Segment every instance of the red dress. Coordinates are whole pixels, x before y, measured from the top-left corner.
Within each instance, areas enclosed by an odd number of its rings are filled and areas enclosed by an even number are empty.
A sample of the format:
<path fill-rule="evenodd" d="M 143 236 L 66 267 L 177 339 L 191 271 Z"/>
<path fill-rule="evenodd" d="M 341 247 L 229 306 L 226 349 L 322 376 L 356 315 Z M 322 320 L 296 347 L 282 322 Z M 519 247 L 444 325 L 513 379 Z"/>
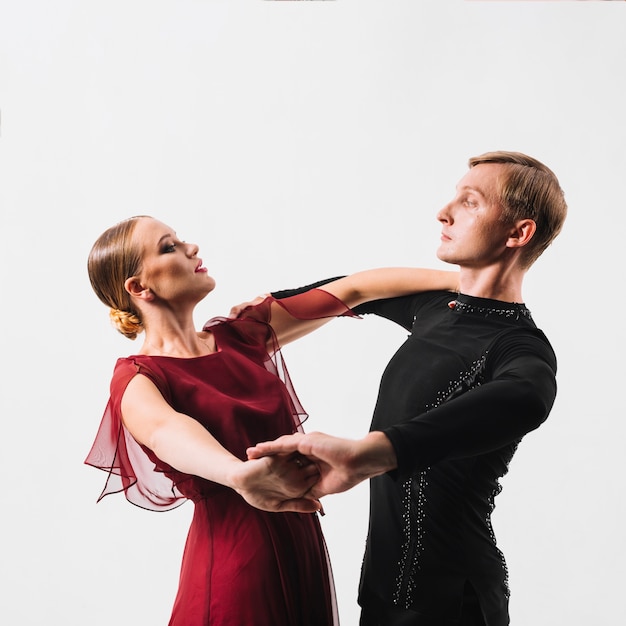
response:
<path fill-rule="evenodd" d="M 181 473 L 159 459 L 147 447 L 138 445 L 121 423 L 120 402 L 128 382 L 140 372 L 151 380 L 174 409 L 200 421 L 225 448 L 243 460 L 247 446 L 298 430 L 306 416 L 294 393 L 278 349 L 270 356 L 266 348 L 267 339 L 274 336 L 269 321 L 272 301 L 282 306 L 297 318 L 319 318 L 349 313 L 344 304 L 322 290 L 315 291 L 279 301 L 270 298 L 247 312 L 246 317 L 235 320 L 212 319 L 204 327 L 216 337 L 217 353 L 195 358 L 138 355 L 118 360 L 113 374 L 110 399 L 93 446 L 85 462 L 108 472 L 108 480 L 100 497 L 123 490 L 129 502 L 151 510 L 169 510 L 190 498 L 195 506 L 182 561 L 179 587 L 169 626 L 330 626 L 338 623 L 331 569 L 317 514 L 269 513 L 250 506 L 232 489 L 198 477 Z"/>

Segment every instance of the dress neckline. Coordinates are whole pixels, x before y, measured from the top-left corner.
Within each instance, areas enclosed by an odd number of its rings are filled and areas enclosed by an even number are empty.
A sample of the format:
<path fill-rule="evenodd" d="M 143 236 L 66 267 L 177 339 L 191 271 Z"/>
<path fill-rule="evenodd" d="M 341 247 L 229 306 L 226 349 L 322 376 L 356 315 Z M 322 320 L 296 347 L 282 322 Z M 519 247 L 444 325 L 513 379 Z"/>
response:
<path fill-rule="evenodd" d="M 191 361 L 200 359 L 204 359 L 209 357 L 213 357 L 221 353 L 221 349 L 217 349 L 215 352 L 209 353 L 205 355 L 201 355 L 189 357 L 184 357 L 169 355 L 137 354 L 131 355 L 126 358 L 141 358 L 166 359 L 181 361 Z"/>

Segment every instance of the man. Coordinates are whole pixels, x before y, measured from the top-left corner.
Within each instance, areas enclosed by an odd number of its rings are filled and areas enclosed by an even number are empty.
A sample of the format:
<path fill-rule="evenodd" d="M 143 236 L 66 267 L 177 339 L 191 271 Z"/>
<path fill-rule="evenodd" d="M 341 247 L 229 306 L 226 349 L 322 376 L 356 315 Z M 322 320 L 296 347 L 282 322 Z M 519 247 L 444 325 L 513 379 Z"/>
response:
<path fill-rule="evenodd" d="M 431 626 L 462 625 L 504 626 L 509 624 L 507 569 L 491 528 L 491 515 L 502 478 L 521 438 L 546 420 L 556 396 L 556 359 L 546 337 L 536 327 L 521 297 L 524 274 L 560 232 L 568 208 L 554 173 L 538 161 L 520 153 L 492 152 L 470 159 L 469 170 L 459 183 L 454 198 L 436 215 L 443 227 L 437 257 L 460 268 L 459 295 L 451 300 L 450 292 L 433 292 L 361 305 L 356 312 L 378 314 L 402 325 L 412 333 L 391 360 L 383 375 L 369 435 L 360 440 L 345 440 L 320 433 L 296 434 L 250 448 L 250 459 L 270 454 L 298 452 L 317 463 L 321 478 L 310 494 L 314 497 L 344 491 L 370 478 L 370 523 L 359 592 L 362 626 Z"/>

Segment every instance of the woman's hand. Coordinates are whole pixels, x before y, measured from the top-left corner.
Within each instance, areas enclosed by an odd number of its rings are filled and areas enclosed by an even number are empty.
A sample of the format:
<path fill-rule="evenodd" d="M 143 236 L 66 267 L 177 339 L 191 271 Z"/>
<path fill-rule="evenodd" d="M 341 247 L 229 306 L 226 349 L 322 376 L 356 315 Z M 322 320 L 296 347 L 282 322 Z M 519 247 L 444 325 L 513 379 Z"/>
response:
<path fill-rule="evenodd" d="M 319 479 L 319 472 L 315 464 L 298 454 L 289 453 L 237 463 L 228 482 L 248 503 L 257 508 L 268 511 L 277 512 L 291 511 L 304 513 L 323 512 L 319 501 L 310 495 L 306 495 Z"/>
<path fill-rule="evenodd" d="M 244 310 L 252 306 L 256 306 L 265 300 L 268 296 L 268 294 L 265 295 L 257 296 L 254 300 L 246 302 L 233 306 L 230 311 L 228 317 L 231 318 L 235 318 L 239 317 Z"/>

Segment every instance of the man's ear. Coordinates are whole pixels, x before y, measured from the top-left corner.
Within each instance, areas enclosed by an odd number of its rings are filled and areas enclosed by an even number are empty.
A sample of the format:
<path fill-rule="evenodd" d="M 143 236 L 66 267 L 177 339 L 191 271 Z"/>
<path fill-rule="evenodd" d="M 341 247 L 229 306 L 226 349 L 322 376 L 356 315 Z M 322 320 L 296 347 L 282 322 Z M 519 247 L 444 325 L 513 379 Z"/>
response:
<path fill-rule="evenodd" d="M 127 279 L 124 284 L 125 290 L 134 298 L 146 301 L 151 301 L 154 299 L 154 295 L 149 288 L 144 287 L 137 276 L 134 276 Z"/>
<path fill-rule="evenodd" d="M 506 244 L 507 247 L 516 248 L 526 246 L 536 232 L 536 222 L 531 219 L 523 219 L 516 222 L 512 229 L 512 231 Z"/>

